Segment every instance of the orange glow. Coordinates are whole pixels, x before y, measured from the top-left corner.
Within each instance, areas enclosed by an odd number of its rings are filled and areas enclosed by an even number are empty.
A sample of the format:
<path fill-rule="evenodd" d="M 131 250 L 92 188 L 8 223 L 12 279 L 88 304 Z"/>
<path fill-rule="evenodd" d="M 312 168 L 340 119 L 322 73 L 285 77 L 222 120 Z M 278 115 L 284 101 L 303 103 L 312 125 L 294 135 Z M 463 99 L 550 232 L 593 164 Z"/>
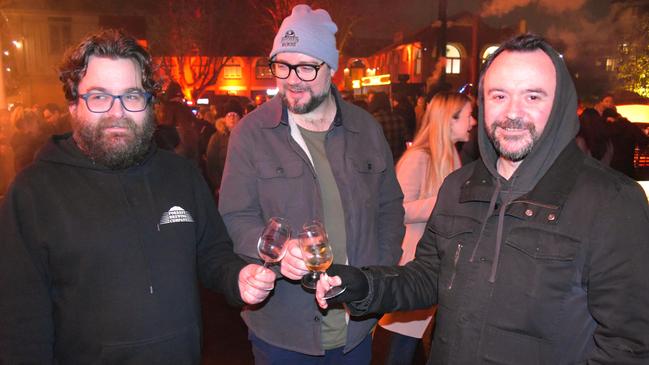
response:
<path fill-rule="evenodd" d="M 616 106 L 618 113 L 625 117 L 630 121 L 636 123 L 649 123 L 649 105 L 635 104 L 633 105 L 620 105 Z"/>
<path fill-rule="evenodd" d="M 381 75 L 364 77 L 361 80 L 362 86 L 384 85 L 387 85 L 391 83 L 390 78 L 390 74 L 385 74 Z"/>

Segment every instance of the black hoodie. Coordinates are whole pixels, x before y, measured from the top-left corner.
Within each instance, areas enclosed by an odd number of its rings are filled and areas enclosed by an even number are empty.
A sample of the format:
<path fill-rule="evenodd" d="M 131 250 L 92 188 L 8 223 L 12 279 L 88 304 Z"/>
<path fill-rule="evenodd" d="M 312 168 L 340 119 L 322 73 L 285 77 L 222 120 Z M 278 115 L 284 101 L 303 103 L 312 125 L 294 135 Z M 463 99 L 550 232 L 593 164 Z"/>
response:
<path fill-rule="evenodd" d="M 177 364 L 198 364 L 200 360 L 200 318 L 198 276 L 207 287 L 224 291 L 230 301 L 239 303 L 238 272 L 246 264 L 232 252 L 232 245 L 210 193 L 198 171 L 180 157 L 152 147 L 143 163 L 123 170 L 111 170 L 94 163 L 83 155 L 69 135 L 55 137 L 41 150 L 36 162 L 17 176 L 0 209 L 0 364 L 28 363 Z"/>

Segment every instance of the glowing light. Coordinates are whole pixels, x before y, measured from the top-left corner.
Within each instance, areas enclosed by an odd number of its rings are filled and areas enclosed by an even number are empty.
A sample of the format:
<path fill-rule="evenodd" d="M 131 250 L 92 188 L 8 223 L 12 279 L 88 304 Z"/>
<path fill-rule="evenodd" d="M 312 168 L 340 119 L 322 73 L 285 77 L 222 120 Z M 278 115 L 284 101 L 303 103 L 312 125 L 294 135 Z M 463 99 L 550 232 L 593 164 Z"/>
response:
<path fill-rule="evenodd" d="M 10 67 L 6 67 L 6 69 L 4 69 L 8 72 L 11 72 L 11 68 Z"/>
<path fill-rule="evenodd" d="M 11 53 L 7 50 L 6 50 L 2 53 L 6 56 L 9 56 L 10 54 Z"/>
<path fill-rule="evenodd" d="M 391 82 L 390 78 L 390 74 L 382 74 L 384 75 L 380 75 L 364 77 L 360 80 L 363 86 L 385 85 L 389 85 Z"/>
<path fill-rule="evenodd" d="M 245 91 L 246 89 L 246 87 L 239 85 L 225 85 L 227 86 L 222 86 L 218 89 L 231 92 L 241 91 Z"/>
<path fill-rule="evenodd" d="M 637 123 L 649 123 L 649 105 L 635 104 L 631 105 L 620 105 L 616 106 L 618 113 L 632 122 Z"/>
<path fill-rule="evenodd" d="M 352 88 L 357 89 L 359 89 L 361 86 L 361 80 L 352 80 Z"/>
<path fill-rule="evenodd" d="M 266 90 L 266 94 L 269 96 L 275 96 L 278 92 L 278 88 L 274 88 L 272 89 L 268 89 Z"/>
<path fill-rule="evenodd" d="M 22 42 L 17 40 L 12 40 L 12 44 L 18 49 L 21 49 L 22 47 Z"/>
<path fill-rule="evenodd" d="M 189 100 L 188 101 L 187 99 L 186 104 L 190 106 L 194 105 L 193 101 Z"/>
<path fill-rule="evenodd" d="M 207 98 L 199 98 L 198 100 L 197 98 L 196 104 L 199 105 L 208 105 L 209 103 L 209 99 Z"/>

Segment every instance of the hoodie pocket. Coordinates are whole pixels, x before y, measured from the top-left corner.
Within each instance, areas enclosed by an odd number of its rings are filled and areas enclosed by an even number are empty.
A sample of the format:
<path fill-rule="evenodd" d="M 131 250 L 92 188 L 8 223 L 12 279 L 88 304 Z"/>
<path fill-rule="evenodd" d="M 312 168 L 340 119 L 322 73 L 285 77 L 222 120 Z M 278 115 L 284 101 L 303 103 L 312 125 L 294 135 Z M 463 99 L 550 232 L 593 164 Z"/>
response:
<path fill-rule="evenodd" d="M 200 332 L 198 326 L 194 325 L 181 331 L 165 335 L 135 341 L 104 343 L 98 360 L 93 364 L 112 365 L 131 365 L 148 364 L 173 365 L 196 364 L 200 363 Z"/>

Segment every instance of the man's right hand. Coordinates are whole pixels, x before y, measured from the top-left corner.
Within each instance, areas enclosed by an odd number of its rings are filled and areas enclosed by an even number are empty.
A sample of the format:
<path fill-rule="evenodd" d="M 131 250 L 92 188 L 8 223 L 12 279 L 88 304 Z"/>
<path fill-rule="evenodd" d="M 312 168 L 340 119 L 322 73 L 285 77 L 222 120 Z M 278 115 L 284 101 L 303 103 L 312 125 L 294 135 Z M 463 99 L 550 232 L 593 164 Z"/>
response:
<path fill-rule="evenodd" d="M 281 262 L 281 274 L 285 277 L 289 279 L 295 280 L 299 280 L 305 275 L 309 272 L 302 258 L 302 254 L 297 239 L 290 239 L 287 244 L 287 251 L 284 257 Z"/>
<path fill-rule="evenodd" d="M 332 264 L 325 274 L 321 275 L 316 288 L 316 300 L 321 308 L 326 309 L 329 304 L 346 303 L 365 299 L 369 293 L 369 283 L 367 278 L 363 272 L 358 268 L 352 266 L 337 264 Z M 325 293 L 332 288 L 341 285 L 346 287 L 345 291 L 338 295 L 328 300 L 324 299 Z"/>

